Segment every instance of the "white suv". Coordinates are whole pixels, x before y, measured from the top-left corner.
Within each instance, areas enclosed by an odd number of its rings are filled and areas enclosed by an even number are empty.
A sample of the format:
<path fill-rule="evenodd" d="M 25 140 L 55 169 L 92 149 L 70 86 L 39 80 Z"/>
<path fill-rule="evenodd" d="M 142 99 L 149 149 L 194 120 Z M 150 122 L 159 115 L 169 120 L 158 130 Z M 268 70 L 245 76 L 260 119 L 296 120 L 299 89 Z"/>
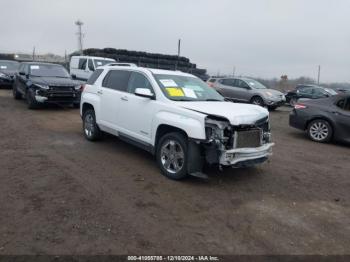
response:
<path fill-rule="evenodd" d="M 243 167 L 252 166 L 266 161 L 274 144 L 270 142 L 269 114 L 267 110 L 256 105 L 240 104 L 224 101 L 223 97 L 201 80 L 193 75 L 176 71 L 172 71 L 144 68 L 133 65 L 121 65 L 115 64 L 101 67 L 97 69 L 88 81 L 82 94 L 80 111 L 83 121 L 83 130 L 86 138 L 91 141 L 97 140 L 103 131 L 117 136 L 121 139 L 146 150 L 154 154 L 161 170 L 164 175 L 172 179 L 181 179 L 188 175 L 203 176 L 202 169 L 204 162 L 221 166 Z"/>

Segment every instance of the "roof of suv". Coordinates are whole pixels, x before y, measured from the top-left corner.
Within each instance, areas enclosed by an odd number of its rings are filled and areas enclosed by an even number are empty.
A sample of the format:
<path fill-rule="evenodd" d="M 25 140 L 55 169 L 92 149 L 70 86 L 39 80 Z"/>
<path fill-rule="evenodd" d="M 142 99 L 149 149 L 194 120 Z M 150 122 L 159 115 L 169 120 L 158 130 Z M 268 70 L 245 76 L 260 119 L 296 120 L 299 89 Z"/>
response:
<path fill-rule="evenodd" d="M 147 71 L 152 73 L 153 74 L 175 75 L 194 77 L 195 77 L 194 75 L 187 73 L 186 73 L 179 71 L 166 70 L 160 69 L 147 68 L 143 67 L 126 66 L 122 66 L 104 65 L 106 66 L 101 66 L 98 68 L 103 69 L 125 69 L 139 71 L 147 72 Z"/>

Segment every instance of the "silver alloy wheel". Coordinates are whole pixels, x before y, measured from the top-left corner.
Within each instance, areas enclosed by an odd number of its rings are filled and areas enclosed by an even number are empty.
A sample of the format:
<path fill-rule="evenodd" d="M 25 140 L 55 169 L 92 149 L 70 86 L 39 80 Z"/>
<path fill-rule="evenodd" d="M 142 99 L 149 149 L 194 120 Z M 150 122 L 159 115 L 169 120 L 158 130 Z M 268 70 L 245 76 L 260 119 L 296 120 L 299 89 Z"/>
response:
<path fill-rule="evenodd" d="M 328 137 L 329 133 L 329 129 L 327 125 L 325 123 L 321 122 L 315 122 L 310 126 L 310 130 L 309 131 L 310 135 L 314 140 L 318 141 L 322 141 L 326 139 Z"/>
<path fill-rule="evenodd" d="M 91 137 L 92 137 L 95 131 L 94 117 L 90 114 L 88 114 L 85 116 L 84 123 L 84 129 L 86 136 L 90 138 Z"/>
<path fill-rule="evenodd" d="M 252 100 L 252 104 L 256 105 L 263 106 L 263 102 L 264 103 L 262 99 L 258 97 L 257 97 Z"/>
<path fill-rule="evenodd" d="M 161 149 L 161 162 L 163 166 L 166 171 L 173 174 L 178 172 L 183 168 L 185 159 L 184 158 L 184 152 L 182 147 L 177 141 L 173 140 L 168 140 L 163 145 Z"/>

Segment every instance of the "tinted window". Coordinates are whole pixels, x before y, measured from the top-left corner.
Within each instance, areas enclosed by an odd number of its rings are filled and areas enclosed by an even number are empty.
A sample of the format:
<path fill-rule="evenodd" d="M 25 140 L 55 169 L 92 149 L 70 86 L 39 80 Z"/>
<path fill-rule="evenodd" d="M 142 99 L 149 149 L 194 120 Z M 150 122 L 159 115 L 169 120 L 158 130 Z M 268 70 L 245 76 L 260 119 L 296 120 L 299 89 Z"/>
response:
<path fill-rule="evenodd" d="M 350 111 L 350 98 L 349 96 L 346 100 L 346 103 L 344 107 L 344 110 Z"/>
<path fill-rule="evenodd" d="M 82 59 L 79 59 L 79 63 L 78 68 L 79 69 L 85 70 L 87 61 L 88 60 L 84 58 L 80 58 Z"/>
<path fill-rule="evenodd" d="M 91 59 L 89 59 L 88 62 L 88 67 L 90 71 L 94 71 L 95 69 L 93 63 Z"/>
<path fill-rule="evenodd" d="M 94 84 L 103 71 L 102 69 L 97 69 L 90 77 L 87 82 L 87 84 L 92 85 Z"/>
<path fill-rule="evenodd" d="M 217 79 L 209 79 L 209 82 L 214 83 L 216 80 Z"/>
<path fill-rule="evenodd" d="M 232 86 L 234 86 L 234 79 L 222 79 L 221 82 L 223 85 Z"/>
<path fill-rule="evenodd" d="M 128 71 L 114 70 L 108 73 L 104 79 L 102 84 L 104 88 L 105 87 L 110 88 L 116 90 L 122 91 L 126 91 L 128 87 L 128 82 L 131 74 L 132 73 Z"/>
<path fill-rule="evenodd" d="M 145 88 L 150 89 L 153 94 L 153 90 L 151 85 L 148 79 L 143 75 L 139 73 L 133 72 L 130 77 L 130 78 L 128 86 L 128 92 L 130 93 L 134 93 L 137 87 L 138 88 Z"/>

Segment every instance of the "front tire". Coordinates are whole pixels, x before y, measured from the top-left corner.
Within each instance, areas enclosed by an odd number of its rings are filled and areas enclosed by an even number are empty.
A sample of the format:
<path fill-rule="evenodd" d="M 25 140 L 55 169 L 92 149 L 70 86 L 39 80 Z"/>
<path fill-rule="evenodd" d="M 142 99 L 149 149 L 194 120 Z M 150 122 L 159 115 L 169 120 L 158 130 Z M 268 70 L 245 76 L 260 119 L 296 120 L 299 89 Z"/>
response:
<path fill-rule="evenodd" d="M 188 175 L 187 171 L 188 153 L 188 147 L 187 138 L 183 134 L 176 132 L 172 132 L 174 133 L 169 133 L 162 136 L 157 144 L 156 158 L 158 165 L 161 170 L 162 174 L 171 179 L 175 180 L 179 180 L 184 178 Z"/>
<path fill-rule="evenodd" d="M 266 106 L 265 105 L 265 103 L 263 99 L 259 96 L 255 96 L 251 99 L 251 103 L 257 105 L 261 106 L 262 107 Z"/>
<path fill-rule="evenodd" d="M 28 109 L 35 109 L 39 108 L 39 104 L 35 99 L 34 91 L 33 89 L 29 89 L 28 91 L 27 89 L 26 96 L 26 102 L 27 100 Z"/>
<path fill-rule="evenodd" d="M 101 138 L 101 132 L 96 122 L 96 118 L 94 110 L 90 109 L 86 111 L 85 111 L 83 115 L 83 129 L 85 138 L 90 141 L 95 141 Z"/>
<path fill-rule="evenodd" d="M 13 98 L 17 100 L 20 100 L 22 98 L 22 94 L 18 92 L 16 84 L 13 84 L 12 92 L 13 94 Z"/>
<path fill-rule="evenodd" d="M 330 125 L 328 121 L 321 119 L 318 119 L 314 120 L 309 124 L 307 129 L 308 135 L 310 139 L 316 142 L 325 143 L 329 142 L 331 139 L 333 134 L 333 130 L 331 125 Z"/>

